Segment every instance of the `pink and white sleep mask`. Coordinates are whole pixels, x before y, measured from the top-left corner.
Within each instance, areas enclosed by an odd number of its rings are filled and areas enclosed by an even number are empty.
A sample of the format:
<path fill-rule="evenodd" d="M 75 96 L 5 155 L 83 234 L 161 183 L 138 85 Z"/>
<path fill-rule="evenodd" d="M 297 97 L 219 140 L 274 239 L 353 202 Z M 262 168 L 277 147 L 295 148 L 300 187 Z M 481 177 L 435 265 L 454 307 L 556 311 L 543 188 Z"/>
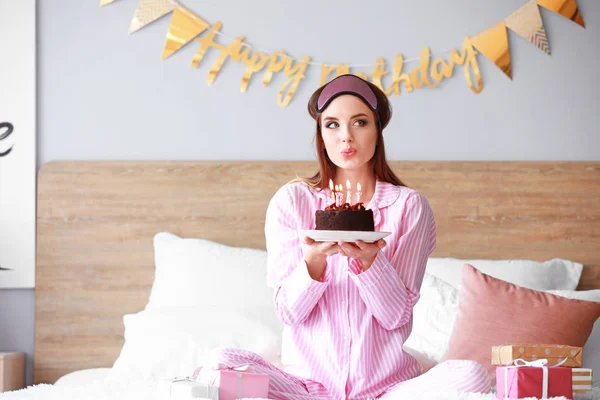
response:
<path fill-rule="evenodd" d="M 351 74 L 345 74 L 337 77 L 327 84 L 320 94 L 317 100 L 317 112 L 321 113 L 331 102 L 332 100 L 341 95 L 348 94 L 354 95 L 362 99 L 373 111 L 377 111 L 378 104 L 376 95 L 368 84 L 363 79 Z"/>

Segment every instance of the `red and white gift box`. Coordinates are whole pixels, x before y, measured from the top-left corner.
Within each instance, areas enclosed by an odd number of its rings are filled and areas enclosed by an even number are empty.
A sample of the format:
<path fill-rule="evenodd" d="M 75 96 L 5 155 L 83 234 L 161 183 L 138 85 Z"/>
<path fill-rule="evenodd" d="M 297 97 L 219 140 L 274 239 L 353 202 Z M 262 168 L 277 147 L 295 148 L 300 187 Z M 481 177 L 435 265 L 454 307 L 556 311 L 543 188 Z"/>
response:
<path fill-rule="evenodd" d="M 552 397 L 564 396 L 569 399 L 573 399 L 572 376 L 572 368 L 556 366 L 547 366 L 547 359 L 542 359 L 531 362 L 517 359 L 514 365 L 497 367 L 496 372 L 496 397 L 499 399 L 520 399 L 530 397 L 534 397 L 540 399 L 546 399 Z"/>

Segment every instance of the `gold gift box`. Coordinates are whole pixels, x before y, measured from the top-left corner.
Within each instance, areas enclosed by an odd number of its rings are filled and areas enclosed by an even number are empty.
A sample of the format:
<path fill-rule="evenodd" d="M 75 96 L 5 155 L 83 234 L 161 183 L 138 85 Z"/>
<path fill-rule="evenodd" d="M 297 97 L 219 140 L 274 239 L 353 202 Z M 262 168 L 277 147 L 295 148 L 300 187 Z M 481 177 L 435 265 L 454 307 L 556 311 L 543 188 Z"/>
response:
<path fill-rule="evenodd" d="M 517 359 L 522 359 L 526 361 L 534 361 L 540 359 L 548 359 L 548 366 L 552 366 L 561 363 L 566 357 L 566 361 L 559 366 L 563 367 L 580 368 L 583 366 L 582 359 L 582 348 L 573 346 L 561 345 L 533 344 L 510 344 L 512 345 L 492 346 L 492 365 L 499 365 L 499 366 L 511 364 Z"/>
<path fill-rule="evenodd" d="M 592 390 L 592 369 L 586 368 L 572 368 L 572 377 L 573 381 L 572 384 L 573 389 L 573 393 L 584 393 Z"/>

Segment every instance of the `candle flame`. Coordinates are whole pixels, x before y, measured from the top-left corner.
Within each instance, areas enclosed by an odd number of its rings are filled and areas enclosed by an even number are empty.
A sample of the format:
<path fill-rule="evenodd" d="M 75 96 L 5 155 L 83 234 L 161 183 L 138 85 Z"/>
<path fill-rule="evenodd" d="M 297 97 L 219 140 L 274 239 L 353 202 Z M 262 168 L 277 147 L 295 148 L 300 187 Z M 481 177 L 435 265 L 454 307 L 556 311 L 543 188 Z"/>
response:
<path fill-rule="evenodd" d="M 346 185 L 347 190 L 350 190 L 351 189 L 351 185 L 349 180 L 347 180 Z"/>
<path fill-rule="evenodd" d="M 332 191 L 334 190 L 334 186 L 332 181 L 330 178 L 329 185 L 329 186 Z"/>
<path fill-rule="evenodd" d="M 361 186 L 359 182 L 357 185 L 357 191 L 361 191 Z"/>

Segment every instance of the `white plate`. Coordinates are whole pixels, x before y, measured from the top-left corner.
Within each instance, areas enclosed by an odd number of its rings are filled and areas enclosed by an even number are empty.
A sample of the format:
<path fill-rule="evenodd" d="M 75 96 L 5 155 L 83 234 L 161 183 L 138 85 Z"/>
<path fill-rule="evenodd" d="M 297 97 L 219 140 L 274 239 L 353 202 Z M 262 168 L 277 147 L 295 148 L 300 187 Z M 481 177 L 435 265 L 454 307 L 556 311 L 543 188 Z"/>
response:
<path fill-rule="evenodd" d="M 392 233 L 390 232 L 381 232 L 359 231 L 342 231 L 320 230 L 300 230 L 300 234 L 308 237 L 316 241 L 326 242 L 327 241 L 335 242 L 339 241 L 348 242 L 353 242 L 359 240 L 363 241 L 367 243 L 372 243 L 378 240 L 386 237 Z"/>

